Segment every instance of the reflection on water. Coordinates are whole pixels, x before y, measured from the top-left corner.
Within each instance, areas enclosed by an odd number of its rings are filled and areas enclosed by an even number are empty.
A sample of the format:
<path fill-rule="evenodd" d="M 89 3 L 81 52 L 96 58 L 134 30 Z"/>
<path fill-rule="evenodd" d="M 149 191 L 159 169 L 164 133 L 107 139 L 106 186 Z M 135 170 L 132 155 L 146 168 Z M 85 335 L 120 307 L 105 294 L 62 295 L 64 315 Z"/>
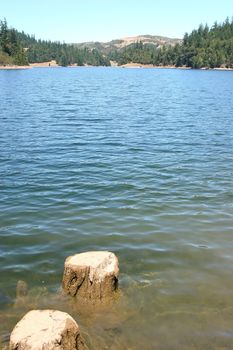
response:
<path fill-rule="evenodd" d="M 1 232 L 0 251 L 0 337 L 5 345 L 13 326 L 31 308 L 53 308 L 68 312 L 77 320 L 90 350 L 108 349 L 215 350 L 233 349 L 233 283 L 232 279 L 233 261 L 232 249 L 233 217 L 232 207 L 233 131 L 232 72 L 160 70 L 94 69 L 36 69 L 25 71 L 0 72 L 0 145 L 0 228 Z M 118 255 L 120 263 L 120 296 L 114 303 L 103 309 L 81 308 L 59 294 L 64 261 L 68 255 L 89 250 L 110 250 Z M 16 282 L 21 279 L 30 284 L 28 297 L 15 301 Z"/>

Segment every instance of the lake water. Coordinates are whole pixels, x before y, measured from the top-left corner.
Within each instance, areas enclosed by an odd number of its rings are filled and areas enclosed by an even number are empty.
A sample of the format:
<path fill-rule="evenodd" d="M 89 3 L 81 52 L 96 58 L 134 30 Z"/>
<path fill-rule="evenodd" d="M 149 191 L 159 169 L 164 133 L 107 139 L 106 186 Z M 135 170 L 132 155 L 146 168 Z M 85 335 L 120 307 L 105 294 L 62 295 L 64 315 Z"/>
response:
<path fill-rule="evenodd" d="M 180 70 L 100 68 L 40 68 L 28 70 L 0 71 L 0 337 L 5 344 L 15 323 L 32 307 L 55 308 L 69 312 L 79 322 L 89 349 L 138 350 L 207 350 L 233 349 L 233 79 L 233 72 Z M 116 303 L 105 310 L 79 312 L 56 296 L 62 277 L 64 260 L 67 256 L 90 250 L 110 250 L 118 255 L 120 263 L 120 281 L 121 295 Z M 17 280 L 24 280 L 29 284 L 30 295 L 24 304 L 14 305 Z"/>

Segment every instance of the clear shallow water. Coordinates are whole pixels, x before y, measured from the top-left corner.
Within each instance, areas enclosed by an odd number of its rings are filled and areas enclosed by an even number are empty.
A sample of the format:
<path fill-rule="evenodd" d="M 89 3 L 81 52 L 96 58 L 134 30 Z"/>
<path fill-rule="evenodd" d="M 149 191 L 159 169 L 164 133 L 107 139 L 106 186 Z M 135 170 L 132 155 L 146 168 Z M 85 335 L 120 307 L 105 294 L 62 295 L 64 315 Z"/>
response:
<path fill-rule="evenodd" d="M 90 349 L 158 349 L 162 350 L 205 349 L 233 349 L 233 343 L 233 154 L 233 72 L 97 68 L 45 69 L 18 71 L 0 71 L 0 306 L 0 336 L 3 342 L 7 341 L 10 332 L 17 321 L 31 307 L 54 307 L 68 311 L 79 321 Z M 64 260 L 69 255 L 83 251 L 104 249 L 114 251 L 120 259 L 120 283 L 122 295 L 118 302 L 107 310 L 84 315 L 55 296 L 62 277 Z M 28 282 L 30 289 L 30 299 L 23 305 L 14 305 L 16 283 L 20 278 Z"/>

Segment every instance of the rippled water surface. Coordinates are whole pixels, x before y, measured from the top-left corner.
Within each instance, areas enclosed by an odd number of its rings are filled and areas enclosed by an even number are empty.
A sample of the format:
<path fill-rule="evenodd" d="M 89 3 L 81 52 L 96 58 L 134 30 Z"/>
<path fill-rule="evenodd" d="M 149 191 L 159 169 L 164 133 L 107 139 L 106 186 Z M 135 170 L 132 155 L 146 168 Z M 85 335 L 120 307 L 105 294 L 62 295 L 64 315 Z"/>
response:
<path fill-rule="evenodd" d="M 14 325 L 28 309 L 35 307 L 56 308 L 70 312 L 78 321 L 90 350 L 115 349 L 152 350 L 233 349 L 233 110 L 233 72 L 193 71 L 149 69 L 79 68 L 45 68 L 17 71 L 0 71 L 0 336 L 5 344 Z M 119 256 L 121 297 L 106 310 L 92 311 L 78 310 L 60 300 L 57 293 L 62 277 L 64 260 L 68 255 L 89 250 L 111 250 Z M 30 289 L 27 301 L 15 304 L 15 286 L 19 279 L 27 281 Z"/>

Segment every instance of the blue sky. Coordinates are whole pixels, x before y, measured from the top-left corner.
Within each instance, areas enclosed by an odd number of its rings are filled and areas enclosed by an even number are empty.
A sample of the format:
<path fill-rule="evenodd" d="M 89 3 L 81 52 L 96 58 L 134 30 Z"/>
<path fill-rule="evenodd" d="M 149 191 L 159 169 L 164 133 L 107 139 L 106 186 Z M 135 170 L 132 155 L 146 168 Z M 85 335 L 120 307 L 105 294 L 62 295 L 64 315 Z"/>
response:
<path fill-rule="evenodd" d="M 0 19 L 6 18 L 9 25 L 30 34 L 34 34 L 38 38 L 63 41 L 67 42 L 98 41 L 106 41 L 127 36 L 132 36 L 142 34 L 148 34 L 182 38 L 185 31 L 189 32 L 201 23 L 207 23 L 212 25 L 215 20 L 221 22 L 225 20 L 227 16 L 233 17 L 233 0 L 224 0 L 220 1 L 210 0 L 196 0 L 192 2 L 181 0 L 172 1 L 168 0 L 164 1 L 148 0 L 135 1 L 131 0 L 35 0 L 0 0 Z"/>

